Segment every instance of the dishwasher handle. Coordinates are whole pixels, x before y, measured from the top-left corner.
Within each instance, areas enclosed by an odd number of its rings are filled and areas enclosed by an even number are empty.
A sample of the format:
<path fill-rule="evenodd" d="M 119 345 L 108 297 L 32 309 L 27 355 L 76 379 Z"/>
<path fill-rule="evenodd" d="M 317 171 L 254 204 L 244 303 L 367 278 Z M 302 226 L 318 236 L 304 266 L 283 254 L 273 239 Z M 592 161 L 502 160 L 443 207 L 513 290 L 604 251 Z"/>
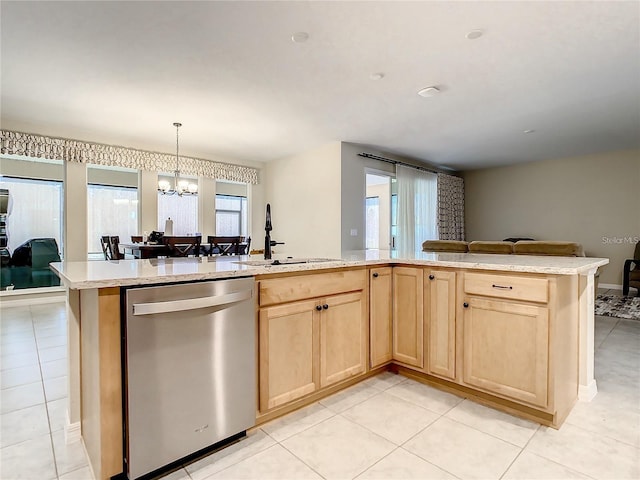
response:
<path fill-rule="evenodd" d="M 252 290 L 245 290 L 243 291 L 221 295 L 163 302 L 145 303 L 141 303 L 133 304 L 133 315 L 146 315 L 166 313 L 225 305 L 240 302 L 252 298 Z"/>

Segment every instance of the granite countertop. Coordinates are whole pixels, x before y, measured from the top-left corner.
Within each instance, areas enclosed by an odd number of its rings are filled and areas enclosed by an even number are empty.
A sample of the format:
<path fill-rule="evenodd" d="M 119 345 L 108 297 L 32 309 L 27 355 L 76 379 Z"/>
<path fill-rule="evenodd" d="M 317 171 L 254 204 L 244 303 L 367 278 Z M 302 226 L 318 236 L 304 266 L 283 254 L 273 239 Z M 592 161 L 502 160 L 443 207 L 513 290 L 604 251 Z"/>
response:
<path fill-rule="evenodd" d="M 342 258 L 319 262 L 286 264 L 287 256 L 274 254 L 274 260 L 282 261 L 283 265 L 247 265 L 238 262 L 263 260 L 261 256 L 230 256 L 103 261 L 61 262 L 52 263 L 51 268 L 61 279 L 66 287 L 74 289 L 83 289 L 141 285 L 218 279 L 292 272 L 321 271 L 327 269 L 382 265 L 405 265 L 432 266 L 500 271 L 568 275 L 593 273 L 597 267 L 608 264 L 609 260 L 605 258 L 537 256 L 454 253 L 431 253 L 421 252 L 411 257 L 398 258 L 392 251 L 356 251 L 345 253 Z"/>

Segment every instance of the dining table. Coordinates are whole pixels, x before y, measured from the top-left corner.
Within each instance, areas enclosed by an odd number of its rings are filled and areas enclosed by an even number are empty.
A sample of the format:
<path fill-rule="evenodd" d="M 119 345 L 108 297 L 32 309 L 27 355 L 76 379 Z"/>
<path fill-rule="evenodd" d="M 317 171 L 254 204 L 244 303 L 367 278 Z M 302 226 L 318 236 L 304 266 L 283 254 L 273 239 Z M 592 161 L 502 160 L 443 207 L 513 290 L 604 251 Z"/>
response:
<path fill-rule="evenodd" d="M 126 255 L 131 255 L 137 259 L 157 258 L 161 256 L 169 256 L 171 252 L 169 247 L 165 244 L 154 244 L 146 242 L 134 243 L 125 243 L 121 242 L 119 245 L 120 252 Z"/>

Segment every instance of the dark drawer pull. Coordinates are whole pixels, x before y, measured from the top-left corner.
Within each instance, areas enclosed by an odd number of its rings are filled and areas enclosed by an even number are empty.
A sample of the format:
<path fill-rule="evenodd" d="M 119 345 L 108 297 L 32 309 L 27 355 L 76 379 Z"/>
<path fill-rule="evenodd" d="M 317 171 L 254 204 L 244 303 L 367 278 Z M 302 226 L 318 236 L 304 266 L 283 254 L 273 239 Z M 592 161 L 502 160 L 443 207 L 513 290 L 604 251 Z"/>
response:
<path fill-rule="evenodd" d="M 504 289 L 512 290 L 514 288 L 511 286 L 504 286 L 493 284 L 492 286 L 493 288 Z"/>
<path fill-rule="evenodd" d="M 372 277 L 373 276 L 375 278 L 376 278 L 380 275 L 377 273 L 373 273 Z"/>
<path fill-rule="evenodd" d="M 326 310 L 327 308 L 328 310 L 329 306 L 328 304 L 324 304 L 323 303 L 322 308 Z"/>
<path fill-rule="evenodd" d="M 429 277 L 427 277 L 431 280 L 434 280 L 435 276 L 433 275 L 429 275 Z"/>
<path fill-rule="evenodd" d="M 470 305 L 466 302 L 464 302 L 463 305 L 464 308 L 468 308 L 469 306 Z"/>
<path fill-rule="evenodd" d="M 314 308 L 316 308 L 316 310 L 320 311 L 322 310 L 322 306 L 320 305 L 318 305 Z"/>

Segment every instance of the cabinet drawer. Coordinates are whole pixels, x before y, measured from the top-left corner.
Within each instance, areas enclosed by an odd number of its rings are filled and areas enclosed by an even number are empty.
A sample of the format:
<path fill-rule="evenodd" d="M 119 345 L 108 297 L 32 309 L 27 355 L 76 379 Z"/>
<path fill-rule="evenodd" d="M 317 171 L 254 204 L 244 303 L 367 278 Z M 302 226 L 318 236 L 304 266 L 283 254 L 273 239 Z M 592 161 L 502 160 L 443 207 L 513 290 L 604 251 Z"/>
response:
<path fill-rule="evenodd" d="M 548 303 L 548 280 L 545 278 L 540 278 L 521 276 L 498 275 L 474 273 L 465 273 L 464 278 L 464 289 L 465 293 L 485 296 L 528 301 L 544 303 Z"/>
<path fill-rule="evenodd" d="M 304 275 L 263 280 L 259 281 L 259 306 L 264 306 L 329 295 L 366 289 L 367 275 L 365 268 L 360 270 L 347 270 L 338 272 Z"/>

